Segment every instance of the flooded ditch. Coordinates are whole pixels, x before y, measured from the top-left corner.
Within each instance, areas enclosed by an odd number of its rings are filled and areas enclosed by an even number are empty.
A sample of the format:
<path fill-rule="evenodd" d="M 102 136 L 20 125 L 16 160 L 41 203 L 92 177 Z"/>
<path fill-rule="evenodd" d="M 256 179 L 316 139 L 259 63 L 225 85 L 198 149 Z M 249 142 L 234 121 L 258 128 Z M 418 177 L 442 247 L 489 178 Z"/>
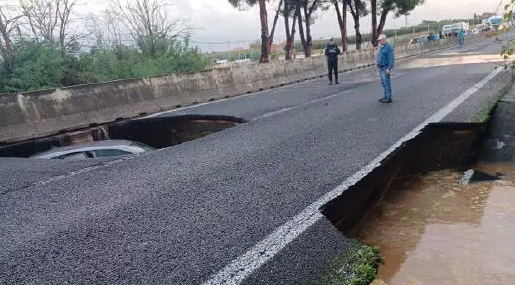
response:
<path fill-rule="evenodd" d="M 120 121 L 109 124 L 97 126 L 92 126 L 86 129 L 63 133 L 48 137 L 22 142 L 0 146 L 0 157 L 20 157 L 25 158 L 37 153 L 49 150 L 53 148 L 60 147 L 85 144 L 89 142 L 107 140 L 126 140 L 139 142 L 157 148 L 163 148 L 176 145 L 236 126 L 246 122 L 244 119 L 227 116 L 195 115 L 183 115 L 185 116 L 161 117 L 145 118 L 139 119 Z"/>
<path fill-rule="evenodd" d="M 515 277 L 515 199 L 515 164 L 478 164 L 473 167 L 489 174 L 503 173 L 504 180 L 477 182 L 464 186 L 462 182 L 463 172 L 444 170 L 429 173 L 423 176 L 397 181 L 391 186 L 395 190 L 388 193 L 380 204 L 367 214 L 366 221 L 356 232 L 355 237 L 364 243 L 379 246 L 385 262 L 379 269 L 377 284 L 437 284 L 441 285 L 476 284 L 513 284 Z"/>
<path fill-rule="evenodd" d="M 360 182 L 346 190 L 341 196 L 327 204 L 321 211 L 341 232 L 367 245 L 378 247 L 385 263 L 379 266 L 378 275 L 373 285 L 409 285 L 515 284 L 515 182 L 515 141 L 514 128 L 515 103 L 500 102 L 488 124 L 437 124 L 427 126 L 419 136 L 404 145 L 381 165 Z"/>
<path fill-rule="evenodd" d="M 348 189 L 340 196 L 326 204 L 321 210 L 324 215 L 340 230 L 345 233 L 351 233 L 362 220 L 363 214 L 370 208 L 380 202 L 389 191 L 396 180 L 437 170 L 451 168 L 465 168 L 477 159 L 480 146 L 487 129 L 487 124 L 479 124 L 473 123 L 462 124 L 446 123 L 428 125 L 417 137 L 403 145 L 395 152 L 385 159 L 381 166 L 375 169 L 363 179 Z"/>

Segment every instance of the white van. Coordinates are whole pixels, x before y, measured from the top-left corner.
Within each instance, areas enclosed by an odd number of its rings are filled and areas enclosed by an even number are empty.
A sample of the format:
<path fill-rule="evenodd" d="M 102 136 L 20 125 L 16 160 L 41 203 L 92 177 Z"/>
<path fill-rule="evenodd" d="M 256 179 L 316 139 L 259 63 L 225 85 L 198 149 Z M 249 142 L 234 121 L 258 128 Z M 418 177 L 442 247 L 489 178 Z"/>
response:
<path fill-rule="evenodd" d="M 466 31 L 470 29 L 469 27 L 469 23 L 463 22 L 459 22 L 457 23 L 453 23 L 452 26 L 452 30 L 457 31 L 462 30 Z"/>
<path fill-rule="evenodd" d="M 444 25 L 442 28 L 442 34 L 445 36 L 449 36 L 452 30 L 452 25 Z"/>

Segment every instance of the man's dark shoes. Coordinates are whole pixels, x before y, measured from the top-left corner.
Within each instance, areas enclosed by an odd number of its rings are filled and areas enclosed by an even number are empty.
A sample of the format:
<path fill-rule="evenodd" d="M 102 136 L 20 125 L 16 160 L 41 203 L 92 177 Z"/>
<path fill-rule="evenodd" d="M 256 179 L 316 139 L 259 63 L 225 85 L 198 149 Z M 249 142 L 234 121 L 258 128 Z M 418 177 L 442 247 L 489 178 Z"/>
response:
<path fill-rule="evenodd" d="M 335 84 L 339 85 L 341 83 L 337 82 Z"/>
<path fill-rule="evenodd" d="M 394 102 L 390 99 L 380 99 L 379 102 L 384 103 L 391 103 Z"/>
<path fill-rule="evenodd" d="M 328 85 L 332 85 L 333 84 L 331 80 Z"/>

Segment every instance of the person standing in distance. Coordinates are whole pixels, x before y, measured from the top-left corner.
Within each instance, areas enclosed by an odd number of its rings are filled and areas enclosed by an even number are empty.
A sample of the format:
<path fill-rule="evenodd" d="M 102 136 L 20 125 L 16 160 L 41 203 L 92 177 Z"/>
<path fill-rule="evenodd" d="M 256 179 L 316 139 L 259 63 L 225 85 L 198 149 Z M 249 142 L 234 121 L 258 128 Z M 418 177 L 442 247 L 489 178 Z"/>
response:
<path fill-rule="evenodd" d="M 384 103 L 392 103 L 392 92 L 390 76 L 394 66 L 394 51 L 392 46 L 387 42 L 386 35 L 382 34 L 377 38 L 381 46 L 378 53 L 377 60 L 377 66 L 380 72 L 381 82 L 384 92 L 383 98 L 378 101 Z"/>
<path fill-rule="evenodd" d="M 465 33 L 463 29 L 460 29 L 458 34 L 459 42 L 459 46 L 462 47 L 463 47 L 464 43 Z"/>
<path fill-rule="evenodd" d="M 335 80 L 335 84 L 339 84 L 338 77 L 338 57 L 341 53 L 341 52 L 337 45 L 335 45 L 333 39 L 331 38 L 329 43 L 326 48 L 325 53 L 327 57 L 329 73 L 328 71 L 329 83 L 329 85 L 331 85 L 333 81 L 332 80 L 332 74 L 334 70 Z"/>

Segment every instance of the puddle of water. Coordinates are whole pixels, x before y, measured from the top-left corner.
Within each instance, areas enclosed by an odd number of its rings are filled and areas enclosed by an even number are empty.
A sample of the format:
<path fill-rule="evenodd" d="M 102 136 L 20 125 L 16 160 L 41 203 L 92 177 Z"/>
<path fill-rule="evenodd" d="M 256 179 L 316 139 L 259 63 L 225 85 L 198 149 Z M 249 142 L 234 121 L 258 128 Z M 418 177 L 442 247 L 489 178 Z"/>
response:
<path fill-rule="evenodd" d="M 385 198 L 383 202 L 369 213 L 366 221 L 358 232 L 357 237 L 366 244 L 379 246 L 386 263 L 380 267 L 378 278 L 373 284 L 425 284 L 451 285 L 468 284 L 515 284 L 515 165 L 497 164 L 482 164 L 474 168 L 490 175 L 503 173 L 504 180 L 483 182 L 467 185 L 460 183 L 463 173 L 453 172 L 448 170 L 440 171 L 399 183 Z"/>

